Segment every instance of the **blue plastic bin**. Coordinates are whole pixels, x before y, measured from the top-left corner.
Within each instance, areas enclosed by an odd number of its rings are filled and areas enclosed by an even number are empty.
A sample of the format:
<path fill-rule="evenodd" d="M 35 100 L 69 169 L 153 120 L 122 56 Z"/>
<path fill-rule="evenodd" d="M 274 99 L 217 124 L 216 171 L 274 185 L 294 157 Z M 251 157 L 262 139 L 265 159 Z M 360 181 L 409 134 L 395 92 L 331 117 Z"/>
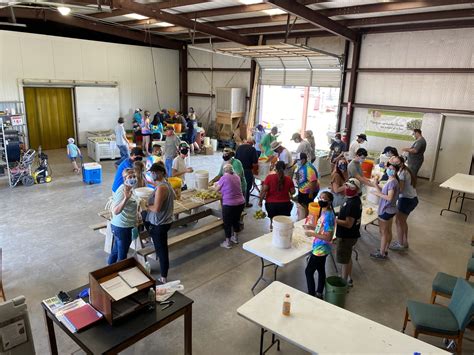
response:
<path fill-rule="evenodd" d="M 101 183 L 102 179 L 102 168 L 100 164 L 96 163 L 87 163 L 83 164 L 83 182 L 87 184 L 97 184 Z"/>

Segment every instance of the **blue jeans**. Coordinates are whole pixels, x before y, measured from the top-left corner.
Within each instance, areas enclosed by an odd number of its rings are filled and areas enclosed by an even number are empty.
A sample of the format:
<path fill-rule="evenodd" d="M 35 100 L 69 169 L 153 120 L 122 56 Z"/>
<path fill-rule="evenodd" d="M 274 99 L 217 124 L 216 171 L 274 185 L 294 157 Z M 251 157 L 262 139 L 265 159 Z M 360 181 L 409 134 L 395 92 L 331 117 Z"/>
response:
<path fill-rule="evenodd" d="M 172 170 L 173 158 L 166 158 L 165 163 L 166 170 L 168 178 L 172 176 Z"/>
<path fill-rule="evenodd" d="M 119 147 L 120 155 L 120 159 L 114 163 L 116 164 L 114 165 L 118 166 L 125 160 L 130 157 L 128 146 L 124 145 L 117 145 L 118 149 Z"/>
<path fill-rule="evenodd" d="M 109 255 L 108 262 L 109 265 L 127 258 L 127 254 L 131 244 L 132 238 L 132 231 L 133 227 L 123 228 L 125 227 L 119 227 L 111 225 L 113 236 L 113 244 L 111 254 Z"/>

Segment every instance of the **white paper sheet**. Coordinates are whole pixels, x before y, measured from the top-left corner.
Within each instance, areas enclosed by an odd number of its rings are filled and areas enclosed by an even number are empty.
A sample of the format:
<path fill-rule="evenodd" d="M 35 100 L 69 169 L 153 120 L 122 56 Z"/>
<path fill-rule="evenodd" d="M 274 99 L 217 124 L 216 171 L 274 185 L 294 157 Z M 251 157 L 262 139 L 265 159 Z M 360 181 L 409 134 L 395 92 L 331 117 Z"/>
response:
<path fill-rule="evenodd" d="M 101 285 L 106 292 L 116 301 L 117 301 L 127 296 L 136 292 L 138 288 L 131 287 L 119 276 L 105 282 L 101 283 Z"/>
<path fill-rule="evenodd" d="M 131 287 L 135 287 L 143 284 L 150 281 L 150 279 L 137 267 L 133 267 L 133 268 L 119 272 L 119 276 Z"/>

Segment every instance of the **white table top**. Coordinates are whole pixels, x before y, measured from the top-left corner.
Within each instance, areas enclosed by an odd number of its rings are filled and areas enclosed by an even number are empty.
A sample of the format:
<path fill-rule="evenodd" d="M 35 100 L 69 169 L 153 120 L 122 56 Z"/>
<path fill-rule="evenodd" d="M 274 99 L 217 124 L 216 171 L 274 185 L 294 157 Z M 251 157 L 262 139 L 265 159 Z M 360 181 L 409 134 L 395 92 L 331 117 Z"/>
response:
<path fill-rule="evenodd" d="M 238 309 L 237 313 L 248 320 L 272 332 L 281 338 L 311 353 L 326 354 L 356 353 L 361 354 L 412 354 L 417 351 L 423 354 L 450 354 L 445 351 L 385 326 L 316 298 L 277 281 L 274 282 Z M 291 316 L 283 316 L 281 312 L 284 296 L 287 292 L 291 297 Z M 403 314 L 400 314 L 400 328 L 402 325 Z"/>
<path fill-rule="evenodd" d="M 458 173 L 441 184 L 440 187 L 461 192 L 470 194 L 474 194 L 474 175 L 470 175 Z"/>

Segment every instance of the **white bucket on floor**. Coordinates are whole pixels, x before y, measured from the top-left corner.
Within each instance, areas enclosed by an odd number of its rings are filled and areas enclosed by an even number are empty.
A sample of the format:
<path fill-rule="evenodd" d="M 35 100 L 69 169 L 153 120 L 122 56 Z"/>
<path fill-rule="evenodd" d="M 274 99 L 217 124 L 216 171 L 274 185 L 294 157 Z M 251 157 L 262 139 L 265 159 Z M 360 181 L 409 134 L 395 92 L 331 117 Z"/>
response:
<path fill-rule="evenodd" d="M 204 170 L 198 170 L 194 172 L 195 176 L 195 185 L 196 189 L 201 190 L 206 190 L 208 189 L 209 181 L 209 172 Z"/>
<path fill-rule="evenodd" d="M 211 145 L 211 141 L 210 137 L 204 137 L 204 145 L 209 146 Z"/>
<path fill-rule="evenodd" d="M 291 218 L 286 216 L 274 216 L 273 221 L 272 244 L 277 248 L 286 249 L 291 248 L 292 234 L 293 234 L 294 224 Z"/>
<path fill-rule="evenodd" d="M 213 147 L 213 151 L 216 152 L 218 147 L 218 140 L 216 139 L 212 139 L 210 140 L 211 142 L 211 146 Z"/>
<path fill-rule="evenodd" d="M 373 204 L 378 205 L 380 201 L 380 197 L 375 195 L 374 192 L 379 190 L 373 187 L 369 187 L 368 190 L 367 197 L 367 201 Z"/>

